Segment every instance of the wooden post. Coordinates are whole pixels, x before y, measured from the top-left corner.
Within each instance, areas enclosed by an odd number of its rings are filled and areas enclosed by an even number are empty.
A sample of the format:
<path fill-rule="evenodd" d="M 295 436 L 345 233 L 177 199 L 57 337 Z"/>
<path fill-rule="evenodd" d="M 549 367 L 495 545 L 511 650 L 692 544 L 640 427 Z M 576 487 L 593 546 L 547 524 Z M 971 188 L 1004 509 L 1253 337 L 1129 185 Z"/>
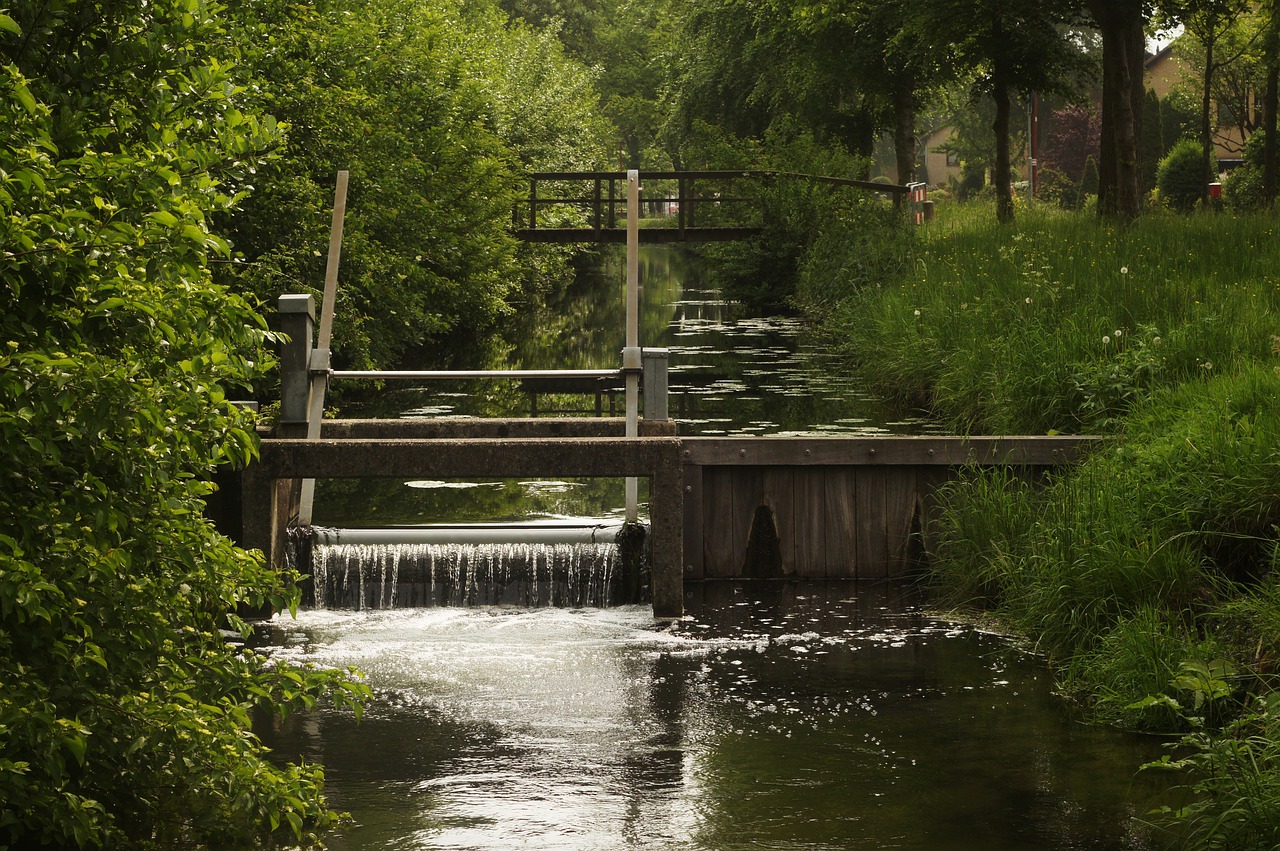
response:
<path fill-rule="evenodd" d="M 668 391 L 668 372 L 669 350 L 665 348 L 642 349 L 643 369 L 644 420 L 665 421 L 669 419 Z"/>
<path fill-rule="evenodd" d="M 638 337 L 639 284 L 638 280 L 639 220 L 640 201 L 639 171 L 630 169 L 627 174 L 627 247 L 626 312 L 626 341 L 623 353 L 623 368 L 626 372 L 626 437 L 633 438 L 638 436 L 638 410 L 639 372 L 642 368 Z M 625 479 L 626 509 L 626 521 L 635 522 L 638 517 L 638 481 L 634 476 Z"/>
<path fill-rule="evenodd" d="M 612 230 L 616 225 L 616 187 L 614 178 L 610 176 L 609 180 L 608 199 L 607 222 L 607 227 Z"/>
<path fill-rule="evenodd" d="M 537 205 L 537 178 L 531 178 L 530 183 L 529 221 L 529 229 L 537 229 L 536 209 Z"/>
<path fill-rule="evenodd" d="M 593 214 L 593 229 L 598 232 L 601 228 L 602 220 L 601 201 L 602 203 L 602 187 L 600 178 L 596 177 L 594 181 Z"/>
<path fill-rule="evenodd" d="M 309 382 L 310 392 L 307 421 L 307 440 L 317 440 L 320 436 L 330 360 L 330 347 L 335 309 L 336 291 L 344 224 L 349 172 L 342 170 L 337 173 L 323 299 L 317 346 L 308 361 L 309 376 L 324 375 L 320 379 Z M 300 526 L 311 525 L 315 483 L 315 479 L 303 479 L 301 486 L 298 521 Z"/>
<path fill-rule="evenodd" d="M 683 177 L 678 178 L 677 203 L 678 228 L 681 241 L 685 240 L 686 217 L 685 202 L 685 198 L 687 194 L 687 180 Z"/>

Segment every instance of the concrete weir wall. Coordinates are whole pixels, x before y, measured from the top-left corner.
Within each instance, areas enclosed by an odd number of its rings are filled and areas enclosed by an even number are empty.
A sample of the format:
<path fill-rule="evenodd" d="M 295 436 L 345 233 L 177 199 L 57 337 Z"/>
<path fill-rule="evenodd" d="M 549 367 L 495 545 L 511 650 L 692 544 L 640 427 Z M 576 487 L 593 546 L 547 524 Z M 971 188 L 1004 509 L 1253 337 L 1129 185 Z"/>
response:
<path fill-rule="evenodd" d="M 1098 441 L 1090 437 L 969 437 L 677 438 L 671 422 L 642 422 L 640 437 L 621 437 L 622 421 L 602 419 L 534 420 L 403 420 L 326 421 L 320 440 L 269 438 L 262 440 L 261 460 L 243 472 L 240 492 L 243 545 L 260 548 L 274 564 L 282 561 L 288 524 L 295 515 L 297 481 L 306 478 L 390 477 L 395 478 L 552 477 L 646 477 L 650 479 L 651 582 L 655 616 L 678 618 L 683 612 L 685 582 L 725 578 L 874 579 L 899 577 L 927 557 L 938 510 L 937 489 L 965 467 L 998 465 L 1016 468 L 1030 476 L 1076 459 Z"/>

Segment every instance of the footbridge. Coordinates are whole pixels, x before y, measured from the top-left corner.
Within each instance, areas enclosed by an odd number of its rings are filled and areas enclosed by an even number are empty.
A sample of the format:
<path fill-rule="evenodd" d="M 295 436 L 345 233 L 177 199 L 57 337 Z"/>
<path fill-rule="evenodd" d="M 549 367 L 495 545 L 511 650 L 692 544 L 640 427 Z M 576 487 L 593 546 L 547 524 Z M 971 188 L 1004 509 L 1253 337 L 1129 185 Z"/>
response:
<path fill-rule="evenodd" d="M 528 194 L 513 210 L 513 231 L 518 238 L 532 242 L 561 243 L 584 242 L 624 243 L 627 238 L 628 201 L 626 191 L 629 174 L 638 174 L 639 191 L 636 215 L 643 220 L 638 237 L 641 244 L 725 241 L 753 238 L 761 233 L 761 188 L 781 182 L 805 183 L 834 192 L 847 187 L 886 196 L 896 206 L 920 196 L 923 184 L 905 186 L 837 177 L 762 170 L 684 171 L 600 172 L 542 172 L 530 174 Z"/>

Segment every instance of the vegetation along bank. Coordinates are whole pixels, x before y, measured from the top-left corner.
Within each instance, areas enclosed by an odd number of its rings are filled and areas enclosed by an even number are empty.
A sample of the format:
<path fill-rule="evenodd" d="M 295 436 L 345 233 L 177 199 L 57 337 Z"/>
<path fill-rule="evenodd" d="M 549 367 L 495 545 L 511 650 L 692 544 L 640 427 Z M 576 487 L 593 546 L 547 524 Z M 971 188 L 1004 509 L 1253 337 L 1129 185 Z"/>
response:
<path fill-rule="evenodd" d="M 1272 215 L 1178 214 L 1154 209 L 1134 225 L 1122 229 L 1090 215 L 1039 207 L 1022 213 L 1017 228 L 998 227 L 985 204 L 946 205 L 890 277 L 843 287 L 838 272 L 799 292 L 856 369 L 887 397 L 927 409 L 962 433 L 1096 433 L 1108 439 L 1080 466 L 1037 484 L 1000 472 L 974 473 L 949 487 L 942 545 L 932 575 L 941 604 L 988 613 L 1033 641 L 1055 666 L 1062 691 L 1098 719 L 1148 731 L 1183 734 L 1167 761 L 1154 767 L 1180 772 L 1190 788 L 1186 806 L 1159 817 L 1187 847 L 1271 848 L 1280 840 L 1280 700 L 1274 690 L 1280 651 L 1280 404 L 1280 242 Z"/>

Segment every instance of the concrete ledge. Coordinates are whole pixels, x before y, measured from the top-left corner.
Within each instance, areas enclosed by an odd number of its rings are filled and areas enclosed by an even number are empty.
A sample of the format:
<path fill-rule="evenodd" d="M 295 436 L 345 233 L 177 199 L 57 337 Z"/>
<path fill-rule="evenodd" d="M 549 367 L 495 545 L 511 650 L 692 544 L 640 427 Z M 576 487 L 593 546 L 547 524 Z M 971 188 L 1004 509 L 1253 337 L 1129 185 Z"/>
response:
<path fill-rule="evenodd" d="M 334 440 L 271 439 L 262 441 L 257 473 L 265 478 L 437 477 L 441 478 L 549 476 L 619 477 L 652 475 L 656 469 L 671 469 L 678 476 L 680 440 L 672 438 L 585 438 L 494 439 Z"/>
<path fill-rule="evenodd" d="M 625 435 L 625 419 L 588 417 L 493 419 L 463 418 L 336 419 L 323 421 L 321 437 L 325 439 L 385 439 L 392 440 L 415 439 L 468 439 L 621 437 Z M 640 420 L 640 437 L 673 437 L 676 433 L 675 421 Z"/>

